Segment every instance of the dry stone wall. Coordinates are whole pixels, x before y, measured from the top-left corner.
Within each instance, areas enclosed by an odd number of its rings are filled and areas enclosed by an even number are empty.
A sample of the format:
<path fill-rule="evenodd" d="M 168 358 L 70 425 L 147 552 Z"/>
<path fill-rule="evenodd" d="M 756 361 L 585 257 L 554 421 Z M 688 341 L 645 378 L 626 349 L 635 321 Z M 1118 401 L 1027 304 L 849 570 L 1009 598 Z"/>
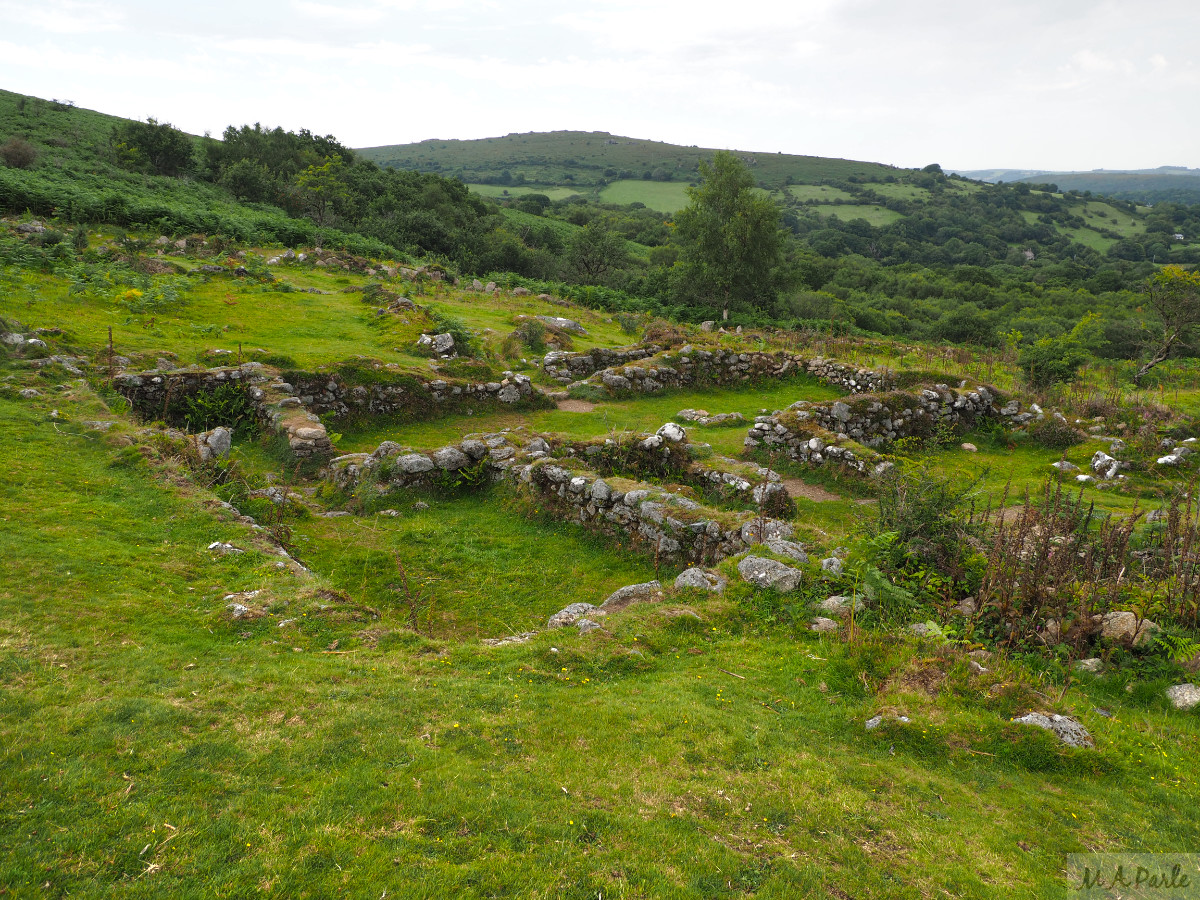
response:
<path fill-rule="evenodd" d="M 616 476 L 602 476 L 587 465 L 585 454 L 573 454 L 566 444 L 553 445 L 546 436 L 518 432 L 472 435 L 460 442 L 426 454 L 386 441 L 371 454 L 351 454 L 332 460 L 326 471 L 328 479 L 349 492 L 373 483 L 375 490 L 385 491 L 391 487 L 437 487 L 460 479 L 455 473 L 469 473 L 469 477 L 508 482 L 518 491 L 557 511 L 563 518 L 579 522 L 592 529 L 622 537 L 651 552 L 690 563 L 712 562 L 740 552 L 760 540 L 791 537 L 791 525 L 775 519 L 761 519 L 756 514 L 716 509 L 655 486 Z M 686 440 L 683 430 L 672 422 L 653 435 L 640 436 L 647 453 L 671 457 Z"/>
<path fill-rule="evenodd" d="M 528 376 L 506 372 L 501 380 L 484 383 L 443 379 L 425 380 L 414 376 L 398 374 L 367 384 L 351 384 L 338 374 L 288 373 L 301 402 L 313 412 L 332 415 L 335 419 L 380 416 L 400 416 L 422 411 L 437 414 L 461 407 L 538 405 L 548 403 L 541 392 L 533 386 Z"/>
<path fill-rule="evenodd" d="M 804 372 L 826 383 L 841 387 L 854 394 L 886 390 L 893 385 L 893 377 L 889 372 L 853 367 L 822 358 L 813 358 L 781 351 L 774 353 L 701 348 L 685 345 L 677 349 L 662 351 L 655 345 L 617 350 L 595 350 L 572 354 L 557 352 L 546 355 L 542 369 L 561 383 L 572 385 L 593 385 L 612 395 L 645 394 L 709 384 L 724 384 L 786 378 Z"/>
<path fill-rule="evenodd" d="M 869 467 L 880 465 L 874 449 L 890 441 L 912 436 L 925 437 L 932 435 L 939 426 L 968 427 L 982 418 L 1001 414 L 995 405 L 998 396 L 996 391 L 983 385 L 955 390 L 944 384 L 928 388 L 861 395 L 828 403 L 799 402 L 774 415 L 757 417 L 744 442 L 748 452 L 763 449 L 781 451 L 790 459 L 815 465 L 838 463 L 858 472 L 866 472 Z M 1011 404 L 1006 409 L 1020 410 Z"/>
<path fill-rule="evenodd" d="M 292 454 L 301 459 L 330 457 L 334 450 L 325 428 L 316 415 L 306 409 L 289 384 L 257 363 L 251 362 L 238 366 L 204 370 L 162 371 L 154 370 L 141 373 L 120 373 L 113 378 L 113 387 L 127 399 L 136 413 L 145 419 L 170 421 L 180 413 L 186 400 L 204 393 L 210 393 L 227 384 L 235 384 L 243 388 L 262 425 L 286 440 Z"/>

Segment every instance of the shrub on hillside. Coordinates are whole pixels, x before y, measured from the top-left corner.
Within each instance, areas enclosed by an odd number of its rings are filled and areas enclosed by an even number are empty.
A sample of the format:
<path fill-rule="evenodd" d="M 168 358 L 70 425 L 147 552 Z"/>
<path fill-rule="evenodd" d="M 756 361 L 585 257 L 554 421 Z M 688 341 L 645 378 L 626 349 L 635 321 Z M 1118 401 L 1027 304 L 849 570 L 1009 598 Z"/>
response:
<path fill-rule="evenodd" d="M 21 169 L 28 168 L 37 160 L 37 150 L 30 142 L 18 137 L 13 137 L 0 146 L 0 157 L 8 167 Z"/>
<path fill-rule="evenodd" d="M 1055 416 L 1048 416 L 1042 420 L 1034 424 L 1028 429 L 1030 437 L 1034 444 L 1046 449 L 1057 450 L 1064 450 L 1081 443 L 1086 439 L 1082 433 L 1065 421 Z"/>

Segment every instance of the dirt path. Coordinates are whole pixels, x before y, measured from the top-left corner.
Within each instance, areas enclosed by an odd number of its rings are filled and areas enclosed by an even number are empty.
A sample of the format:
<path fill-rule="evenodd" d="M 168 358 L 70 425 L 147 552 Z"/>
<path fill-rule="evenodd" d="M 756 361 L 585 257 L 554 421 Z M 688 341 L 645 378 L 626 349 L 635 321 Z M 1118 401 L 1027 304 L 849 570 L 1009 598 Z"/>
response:
<path fill-rule="evenodd" d="M 809 484 L 794 478 L 788 478 L 781 482 L 791 498 L 803 498 L 815 502 L 835 501 L 842 499 L 839 495 L 834 494 L 821 487 Z"/>
<path fill-rule="evenodd" d="M 595 403 L 577 399 L 565 399 L 557 402 L 557 409 L 564 411 L 585 413 L 593 411 L 597 407 Z"/>

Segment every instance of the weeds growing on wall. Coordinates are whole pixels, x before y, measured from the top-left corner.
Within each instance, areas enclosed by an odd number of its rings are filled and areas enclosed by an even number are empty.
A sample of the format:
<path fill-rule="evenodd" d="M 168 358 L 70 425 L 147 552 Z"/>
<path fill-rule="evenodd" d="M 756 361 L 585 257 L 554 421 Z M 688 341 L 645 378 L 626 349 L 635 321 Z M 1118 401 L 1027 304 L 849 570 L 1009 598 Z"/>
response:
<path fill-rule="evenodd" d="M 211 391 L 200 392 L 188 397 L 184 401 L 183 425 L 189 432 L 198 433 L 222 426 L 229 428 L 242 438 L 258 434 L 259 426 L 256 409 L 244 389 L 237 385 L 226 383 Z"/>

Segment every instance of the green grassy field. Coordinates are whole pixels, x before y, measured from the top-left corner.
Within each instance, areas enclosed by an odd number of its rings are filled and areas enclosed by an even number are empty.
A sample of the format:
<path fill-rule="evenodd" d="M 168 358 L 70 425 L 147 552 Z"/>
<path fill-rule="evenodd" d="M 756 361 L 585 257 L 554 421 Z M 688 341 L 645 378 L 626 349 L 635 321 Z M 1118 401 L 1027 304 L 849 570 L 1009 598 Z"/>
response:
<path fill-rule="evenodd" d="M 544 505 L 505 488 L 358 497 L 354 514 L 328 518 L 347 498 L 300 473 L 252 438 L 239 438 L 226 468 L 195 469 L 161 437 L 148 437 L 107 388 L 102 366 L 89 380 L 0 351 L 0 896 L 369 897 L 706 898 L 710 897 L 1066 897 L 1065 854 L 1088 851 L 1189 852 L 1196 846 L 1200 715 L 1171 710 L 1162 692 L 1184 674 L 1156 658 L 1116 654 L 1106 676 L 1072 675 L 1068 659 L 1002 651 L 972 670 L 954 620 L 939 617 L 953 641 L 915 640 L 903 626 L 938 612 L 873 608 L 832 638 L 807 630 L 817 602 L 861 587 L 807 565 L 802 587 L 788 596 L 750 588 L 730 558 L 718 566 L 730 584 L 720 596 L 684 591 L 601 618 L 602 631 L 544 630 L 547 617 L 571 602 L 600 603 L 614 588 L 656 577 L 669 586 L 680 567 L 551 516 Z M 111 324 L 118 353 L 172 352 L 188 362 L 212 348 L 266 349 L 313 368 L 367 355 L 429 373 L 429 362 L 408 352 L 421 321 L 381 325 L 357 292 L 366 276 L 285 265 L 273 270 L 285 285 L 330 291 L 320 295 L 220 277 L 192 284 L 159 309 L 131 311 L 121 283 L 74 290 L 64 277 L 10 267 L 0 274 L 0 318 L 67 332 L 48 337 L 54 352 L 102 355 Z M 522 427 L 580 438 L 654 429 L 688 406 L 752 416 L 799 400 L 833 400 L 839 391 L 805 378 L 601 402 L 588 411 L 551 409 L 341 426 L 340 452 L 369 451 L 384 439 L 431 450 L 473 432 Z M 1060 453 L 979 430 L 938 449 L 918 445 L 895 458 L 966 482 L 980 475 L 979 504 L 1039 489 Z M 492 349 L 522 314 L 569 315 L 590 331 L 576 346 L 617 346 L 631 341 L 609 314 L 505 294 L 498 298 L 442 287 L 413 299 L 461 319 Z M 839 499 L 798 499 L 794 527 L 813 559 L 862 541 L 876 488 L 858 478 L 779 467 Z M 993 362 L 883 341 L 823 339 L 805 350 L 852 363 L 982 374 Z M 1184 482 L 1146 469 L 1114 489 L 1084 489 L 1102 511 L 1155 508 Z M 1071 749 L 1010 719 L 1034 709 L 1073 715 L 1096 737 L 1095 749 Z M 740 454 L 746 427 L 692 428 L 689 436 L 728 456 Z M 300 497 L 287 513 L 245 494 L 274 483 Z M 217 499 L 229 499 L 258 518 L 262 531 L 236 521 Z M 542 630 L 525 643 L 489 648 L 481 639 Z M 730 347 L 757 347 L 763 335 L 704 337 Z M 1065 457 L 1084 466 L 1101 441 L 1071 447 Z M 288 566 L 271 539 L 282 537 L 308 572 Z M 1196 386 L 1181 391 L 1161 398 L 1192 411 Z M 1014 373 L 1002 364 L 993 374 L 1007 387 Z M 875 714 L 890 716 L 876 731 L 863 726 Z M 156 276 L 148 291 L 186 276 Z M 243 553 L 207 549 L 226 541 Z"/>
<path fill-rule="evenodd" d="M 872 205 L 845 204 L 817 208 L 818 213 L 823 216 L 836 216 L 844 221 L 862 218 L 874 226 L 888 225 L 905 217 L 902 214 L 886 208 Z"/>
<path fill-rule="evenodd" d="M 786 192 L 799 202 L 811 201 L 853 200 L 853 195 L 838 188 L 821 185 L 791 185 L 786 187 Z"/>
<path fill-rule="evenodd" d="M 686 596 L 610 618 L 599 635 L 545 634 L 520 647 L 485 649 L 473 637 L 533 624 L 550 609 L 650 575 L 644 558 L 624 557 L 567 528 L 504 514 L 502 497 L 450 500 L 395 520 L 309 520 L 298 525 L 303 560 L 322 573 L 311 583 L 280 573 L 262 551 L 221 557 L 203 549 L 214 539 L 247 546 L 249 532 L 217 521 L 198 491 L 181 493 L 142 468 L 119 465 L 105 439 L 51 426 L 37 408 L 0 401 L 4 430 L 23 434 L 19 466 L 12 443 L 0 444 L 6 527 L 0 534 L 1 885 L 10 896 L 238 896 L 267 891 L 281 895 L 647 897 L 858 895 L 980 897 L 1063 896 L 1062 855 L 1085 849 L 1188 850 L 1200 836 L 1194 818 L 1197 719 L 1166 713 L 1154 682 L 1084 681 L 1065 690 L 1002 661 L 985 677 L 970 675 L 961 661 L 896 639 L 865 637 L 849 645 L 799 632 L 789 608 L 739 589 L 718 600 Z M 1039 692 L 1053 691 L 1097 736 L 1098 750 L 1068 751 L 1004 718 Z M 436 596 L 429 636 L 412 633 L 391 587 L 398 552 L 413 581 Z M 259 620 L 229 620 L 223 595 L 236 589 L 262 589 L 269 612 Z M 913 721 L 866 732 L 861 722 L 881 709 L 903 711 Z M 70 415 L 93 415 L 96 401 L 82 391 Z"/>
<path fill-rule="evenodd" d="M 468 184 L 469 188 L 474 192 L 486 197 L 497 199 L 514 198 L 529 194 L 541 194 L 547 196 L 552 201 L 557 201 L 582 193 L 569 187 L 557 186 L 521 186 L 521 187 L 479 184 Z"/>
<path fill-rule="evenodd" d="M 625 204 L 640 202 L 649 208 L 662 212 L 673 213 L 688 205 L 687 184 L 679 182 L 661 182 L 634 180 L 616 181 L 605 187 L 600 194 L 601 201 L 606 203 Z"/>
<path fill-rule="evenodd" d="M 870 185 L 870 190 L 885 197 L 908 200 L 929 200 L 930 194 L 927 189 L 914 185 L 884 183 Z"/>

